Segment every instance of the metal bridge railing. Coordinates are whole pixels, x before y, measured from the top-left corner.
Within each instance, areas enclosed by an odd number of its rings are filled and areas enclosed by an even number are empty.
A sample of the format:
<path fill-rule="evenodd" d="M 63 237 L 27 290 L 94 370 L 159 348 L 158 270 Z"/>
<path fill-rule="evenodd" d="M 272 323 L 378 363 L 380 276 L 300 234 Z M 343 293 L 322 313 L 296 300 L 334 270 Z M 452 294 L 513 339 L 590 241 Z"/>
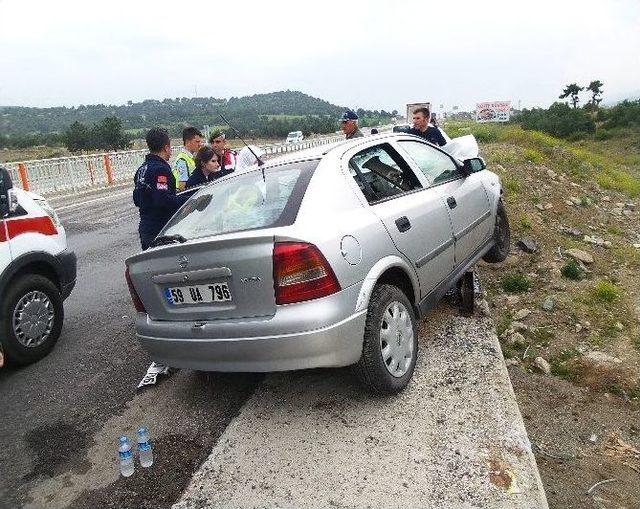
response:
<path fill-rule="evenodd" d="M 130 150 L 124 151 L 18 162 L 3 163 L 10 173 L 15 186 L 43 195 L 60 194 L 69 194 L 126 182 L 132 179 L 136 170 L 143 162 L 148 150 Z M 344 140 L 344 136 L 327 136 L 303 141 L 298 143 L 261 145 L 267 155 L 283 154 Z M 173 147 L 172 165 L 180 147 Z"/>

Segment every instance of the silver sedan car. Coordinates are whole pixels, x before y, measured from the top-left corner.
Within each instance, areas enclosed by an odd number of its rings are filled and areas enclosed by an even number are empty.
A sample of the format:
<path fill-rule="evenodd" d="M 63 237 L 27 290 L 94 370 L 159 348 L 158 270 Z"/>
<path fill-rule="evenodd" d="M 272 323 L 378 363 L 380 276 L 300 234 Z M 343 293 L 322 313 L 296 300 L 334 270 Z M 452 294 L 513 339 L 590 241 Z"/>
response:
<path fill-rule="evenodd" d="M 353 365 L 358 378 L 375 393 L 396 393 L 405 388 L 412 376 L 418 353 L 416 323 L 481 257 L 490 262 L 504 261 L 509 251 L 509 227 L 499 177 L 486 169 L 481 157 L 458 161 L 439 148 L 408 134 L 392 134 L 356 139 L 303 152 L 287 159 L 272 160 L 261 168 L 229 176 L 199 189 L 168 223 L 150 249 L 126 260 L 126 276 L 137 312 L 136 336 L 154 360 L 176 367 L 210 371 L 262 372 Z"/>

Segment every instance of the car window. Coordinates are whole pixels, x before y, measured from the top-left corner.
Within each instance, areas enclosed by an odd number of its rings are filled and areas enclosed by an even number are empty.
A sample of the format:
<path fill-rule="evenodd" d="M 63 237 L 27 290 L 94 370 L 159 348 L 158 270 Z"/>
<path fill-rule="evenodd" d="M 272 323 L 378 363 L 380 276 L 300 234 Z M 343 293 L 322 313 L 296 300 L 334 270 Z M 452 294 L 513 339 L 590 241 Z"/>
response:
<path fill-rule="evenodd" d="M 305 191 L 314 169 L 318 165 L 318 160 L 290 164 L 265 169 L 264 173 L 258 170 L 220 180 L 203 188 L 191 197 L 169 222 L 160 235 L 181 235 L 188 239 L 244 230 L 293 224 Z"/>
<path fill-rule="evenodd" d="M 425 144 L 414 141 L 401 141 L 400 143 L 403 149 L 405 149 L 423 173 L 432 184 L 436 184 L 461 177 L 462 175 L 457 166 L 449 156 L 434 148 Z"/>
<path fill-rule="evenodd" d="M 416 176 L 406 162 L 389 144 L 385 143 L 363 150 L 352 157 L 349 163 L 350 173 L 370 203 L 396 196 L 422 187 Z"/>

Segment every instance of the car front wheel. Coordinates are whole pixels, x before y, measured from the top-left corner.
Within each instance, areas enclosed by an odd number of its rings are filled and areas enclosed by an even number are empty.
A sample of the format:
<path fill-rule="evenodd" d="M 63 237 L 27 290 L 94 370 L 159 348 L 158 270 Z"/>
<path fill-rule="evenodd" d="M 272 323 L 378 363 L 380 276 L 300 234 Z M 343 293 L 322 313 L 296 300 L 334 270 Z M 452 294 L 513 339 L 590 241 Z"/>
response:
<path fill-rule="evenodd" d="M 37 274 L 26 274 L 11 283 L 0 305 L 0 339 L 3 349 L 8 361 L 18 365 L 30 364 L 46 356 L 54 346 L 57 341 L 61 331 L 64 317 L 63 302 L 60 292 L 54 283 L 47 278 Z"/>
<path fill-rule="evenodd" d="M 392 285 L 382 284 L 374 288 L 369 304 L 365 327 L 362 356 L 354 368 L 358 379 L 372 392 L 378 394 L 394 394 L 403 390 L 411 380 L 417 359 L 418 345 L 415 313 L 411 304 L 405 294 L 398 288 Z"/>
<path fill-rule="evenodd" d="M 508 256 L 510 248 L 510 228 L 506 210 L 501 200 L 498 204 L 496 216 L 496 221 L 494 229 L 494 240 L 495 242 L 492 248 L 483 256 L 483 260 L 490 263 L 496 263 L 504 261 Z"/>

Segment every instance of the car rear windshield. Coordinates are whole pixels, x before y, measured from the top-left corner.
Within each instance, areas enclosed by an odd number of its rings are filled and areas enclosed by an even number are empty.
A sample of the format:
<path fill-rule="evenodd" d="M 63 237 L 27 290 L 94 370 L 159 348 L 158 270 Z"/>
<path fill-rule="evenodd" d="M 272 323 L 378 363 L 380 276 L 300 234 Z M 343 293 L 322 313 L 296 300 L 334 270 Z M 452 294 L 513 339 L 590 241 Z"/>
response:
<path fill-rule="evenodd" d="M 180 235 L 187 239 L 196 238 L 252 229 L 291 225 L 294 221 L 311 176 L 319 161 L 315 160 L 277 166 L 228 177 L 205 187 L 192 196 L 163 229 L 160 235 Z"/>

